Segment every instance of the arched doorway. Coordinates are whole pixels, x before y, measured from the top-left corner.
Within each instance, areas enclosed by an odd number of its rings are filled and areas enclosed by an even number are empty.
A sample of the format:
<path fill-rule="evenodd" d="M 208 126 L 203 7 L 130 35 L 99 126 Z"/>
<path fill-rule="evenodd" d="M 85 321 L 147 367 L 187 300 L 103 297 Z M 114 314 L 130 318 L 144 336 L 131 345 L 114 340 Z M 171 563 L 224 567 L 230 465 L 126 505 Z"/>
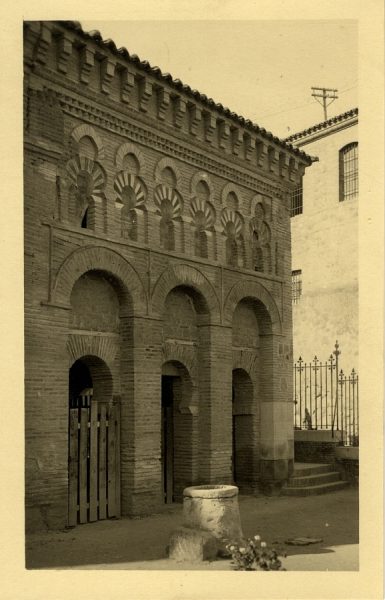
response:
<path fill-rule="evenodd" d="M 251 491 L 258 489 L 261 473 L 261 443 L 262 435 L 268 436 L 266 429 L 262 432 L 262 416 L 266 406 L 272 406 L 267 401 L 273 397 L 273 342 L 271 317 L 264 304 L 257 298 L 246 296 L 237 302 L 234 309 L 232 321 L 232 337 L 233 363 L 236 367 L 233 373 L 233 390 L 234 394 L 233 411 L 233 457 L 233 467 L 235 471 L 235 480 L 242 489 Z"/>
<path fill-rule="evenodd" d="M 162 496 L 165 504 L 181 500 L 184 488 L 191 484 L 192 478 L 192 443 L 193 417 L 189 406 L 192 392 L 191 380 L 187 370 L 182 364 L 176 361 L 169 361 L 162 366 L 161 405 L 161 445 L 162 481 Z"/>
<path fill-rule="evenodd" d="M 233 481 L 241 490 L 249 486 L 253 479 L 253 446 L 255 442 L 254 435 L 254 394 L 253 385 L 249 375 L 242 369 L 233 369 L 232 386 L 232 462 Z"/>
<path fill-rule="evenodd" d="M 87 355 L 75 361 L 69 371 L 69 483 L 68 522 L 70 526 L 106 518 L 120 516 L 120 418 L 119 405 L 112 403 L 113 380 L 110 370 L 104 361 L 95 356 Z"/>

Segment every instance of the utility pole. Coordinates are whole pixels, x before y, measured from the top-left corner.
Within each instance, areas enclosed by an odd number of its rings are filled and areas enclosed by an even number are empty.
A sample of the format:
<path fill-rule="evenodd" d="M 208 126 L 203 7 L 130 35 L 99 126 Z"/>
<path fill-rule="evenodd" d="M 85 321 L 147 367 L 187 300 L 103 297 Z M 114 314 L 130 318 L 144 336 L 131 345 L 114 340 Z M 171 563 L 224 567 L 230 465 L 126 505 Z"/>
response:
<path fill-rule="evenodd" d="M 327 107 L 336 99 L 339 97 L 335 94 L 339 91 L 336 89 L 332 89 L 317 87 L 312 87 L 312 96 L 316 98 L 317 102 L 323 105 L 324 113 L 324 120 L 327 121 Z M 318 98 L 322 98 L 322 101 L 319 101 Z M 329 104 L 326 100 L 330 100 Z"/>

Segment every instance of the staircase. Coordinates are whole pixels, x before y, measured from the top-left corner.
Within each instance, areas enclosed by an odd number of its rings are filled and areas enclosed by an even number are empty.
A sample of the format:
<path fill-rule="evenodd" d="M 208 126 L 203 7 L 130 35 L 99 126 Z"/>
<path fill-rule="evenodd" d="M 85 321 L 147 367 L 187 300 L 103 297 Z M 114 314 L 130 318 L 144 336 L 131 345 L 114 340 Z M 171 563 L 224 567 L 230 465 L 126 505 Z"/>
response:
<path fill-rule="evenodd" d="M 333 470 L 333 466 L 329 464 L 295 463 L 294 467 L 294 471 L 291 477 L 282 489 L 282 495 L 291 496 L 305 496 L 322 494 L 343 489 L 349 485 L 349 483 L 341 480 L 340 473 Z"/>

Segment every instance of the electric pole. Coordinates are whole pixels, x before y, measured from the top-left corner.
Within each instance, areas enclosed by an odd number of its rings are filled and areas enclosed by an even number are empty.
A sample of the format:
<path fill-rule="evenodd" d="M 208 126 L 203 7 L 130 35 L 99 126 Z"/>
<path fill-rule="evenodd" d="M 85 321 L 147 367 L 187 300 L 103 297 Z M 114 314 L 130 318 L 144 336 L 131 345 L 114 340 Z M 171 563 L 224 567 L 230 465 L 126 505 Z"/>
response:
<path fill-rule="evenodd" d="M 312 87 L 312 95 L 319 103 L 323 105 L 324 113 L 324 120 L 327 121 L 327 107 L 336 99 L 339 97 L 335 94 L 339 91 L 336 89 L 332 89 L 317 87 Z M 323 100 L 318 100 L 319 97 Z M 327 100 L 331 101 L 327 103 Z"/>

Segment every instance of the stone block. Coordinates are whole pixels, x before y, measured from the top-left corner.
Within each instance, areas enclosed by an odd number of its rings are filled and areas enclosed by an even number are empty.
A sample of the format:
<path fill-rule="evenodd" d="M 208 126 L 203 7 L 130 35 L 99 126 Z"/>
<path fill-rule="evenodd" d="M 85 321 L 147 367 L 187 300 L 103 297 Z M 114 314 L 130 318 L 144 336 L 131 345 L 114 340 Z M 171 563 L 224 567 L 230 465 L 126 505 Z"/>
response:
<path fill-rule="evenodd" d="M 215 537 L 209 532 L 198 529 L 193 529 L 185 527 L 181 527 L 174 532 L 170 539 L 168 551 L 169 558 L 181 562 L 197 562 L 211 560 L 215 560 L 217 553 L 217 542 Z"/>

